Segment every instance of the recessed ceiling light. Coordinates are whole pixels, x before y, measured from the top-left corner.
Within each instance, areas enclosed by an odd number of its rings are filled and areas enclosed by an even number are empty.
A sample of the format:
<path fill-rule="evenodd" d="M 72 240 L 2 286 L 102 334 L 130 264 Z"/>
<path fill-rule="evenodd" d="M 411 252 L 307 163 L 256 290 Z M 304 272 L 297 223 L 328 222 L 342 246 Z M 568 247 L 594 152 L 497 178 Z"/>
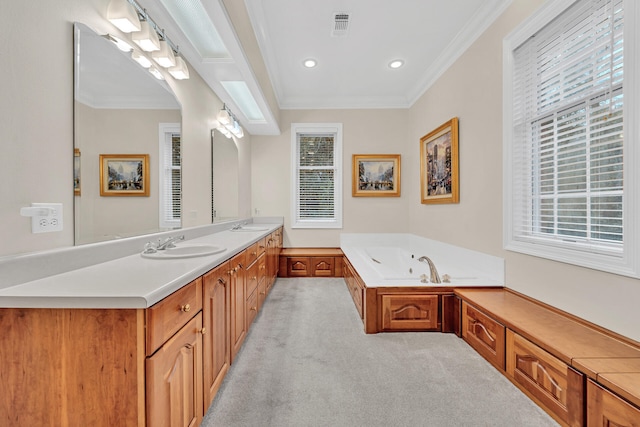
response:
<path fill-rule="evenodd" d="M 317 61 L 313 59 L 306 59 L 303 63 L 306 68 L 312 68 L 316 66 L 317 65 Z"/>
<path fill-rule="evenodd" d="M 404 65 L 404 61 L 402 60 L 397 59 L 390 62 L 389 65 L 390 68 L 395 69 L 402 67 Z"/>

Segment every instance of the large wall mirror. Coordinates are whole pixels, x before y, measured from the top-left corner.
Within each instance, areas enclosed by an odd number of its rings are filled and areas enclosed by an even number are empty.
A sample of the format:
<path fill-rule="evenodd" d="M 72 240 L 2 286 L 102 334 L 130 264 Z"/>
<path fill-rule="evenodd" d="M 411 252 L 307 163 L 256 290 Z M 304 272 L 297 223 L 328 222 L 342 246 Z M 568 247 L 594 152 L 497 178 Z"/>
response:
<path fill-rule="evenodd" d="M 74 205 L 75 245 L 151 233 L 180 227 L 180 171 L 181 166 L 180 143 L 181 106 L 165 81 L 158 80 L 131 58 L 131 54 L 120 51 L 113 42 L 82 24 L 76 23 L 74 27 L 75 65 L 74 70 L 74 166 L 75 196 Z M 107 160 L 105 155 L 113 156 L 128 155 L 148 155 L 148 195 L 141 195 L 135 191 L 127 192 L 127 178 L 137 172 L 123 169 L 135 164 L 136 159 Z M 101 179 L 101 164 L 113 174 L 107 180 L 122 181 L 108 196 L 101 194 L 101 186 L 106 186 L 104 171 Z M 163 153 L 170 156 L 162 167 Z M 169 218 L 162 218 L 163 210 L 169 211 Z"/>

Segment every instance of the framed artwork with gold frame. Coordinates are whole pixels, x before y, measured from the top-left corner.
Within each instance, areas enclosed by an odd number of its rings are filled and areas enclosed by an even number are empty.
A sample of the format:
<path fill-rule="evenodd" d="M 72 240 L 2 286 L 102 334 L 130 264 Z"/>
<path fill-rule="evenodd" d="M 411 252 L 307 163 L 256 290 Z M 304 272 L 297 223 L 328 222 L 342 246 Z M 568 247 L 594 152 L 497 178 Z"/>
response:
<path fill-rule="evenodd" d="M 149 154 L 100 154 L 100 196 L 149 196 L 150 192 L 149 183 Z"/>
<path fill-rule="evenodd" d="M 399 154 L 353 154 L 352 183 L 352 197 L 400 197 L 401 175 L 401 163 Z"/>
<path fill-rule="evenodd" d="M 421 204 L 434 204 L 459 203 L 459 177 L 458 130 L 458 117 L 448 121 L 424 136 L 420 140 Z"/>

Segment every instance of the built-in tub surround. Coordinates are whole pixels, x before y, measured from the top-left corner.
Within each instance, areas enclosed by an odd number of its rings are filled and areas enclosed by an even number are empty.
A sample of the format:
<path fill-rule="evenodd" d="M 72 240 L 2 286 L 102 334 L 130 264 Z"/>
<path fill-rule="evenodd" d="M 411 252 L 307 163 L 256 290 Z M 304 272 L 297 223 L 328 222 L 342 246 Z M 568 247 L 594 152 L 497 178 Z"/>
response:
<path fill-rule="evenodd" d="M 410 234 L 394 233 L 342 233 L 340 243 L 342 250 L 368 287 L 439 286 L 462 287 L 485 286 L 504 286 L 504 259 Z M 424 283 L 432 276 L 428 263 L 419 261 L 424 255 L 433 261 L 441 278 L 450 280 L 445 283 Z"/>
<path fill-rule="evenodd" d="M 184 229 L 170 232 L 62 249 L 0 259 L 0 307 L 49 308 L 147 308 L 213 268 L 281 226 L 283 218 L 268 218 L 264 217 Z M 155 241 L 178 234 L 185 235 L 185 240 L 191 244 L 215 245 L 225 247 L 225 251 L 207 256 L 166 260 L 147 259 L 140 255 L 147 241 Z M 240 222 L 253 222 L 264 227 L 265 231 L 239 233 L 231 232 L 230 228 Z"/>

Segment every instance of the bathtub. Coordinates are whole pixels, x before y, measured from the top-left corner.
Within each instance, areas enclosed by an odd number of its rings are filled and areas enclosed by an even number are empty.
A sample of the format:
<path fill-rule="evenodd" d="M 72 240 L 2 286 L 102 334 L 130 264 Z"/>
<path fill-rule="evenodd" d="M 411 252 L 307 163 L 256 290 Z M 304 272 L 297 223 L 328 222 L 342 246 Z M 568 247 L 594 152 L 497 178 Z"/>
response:
<path fill-rule="evenodd" d="M 341 238 L 341 248 L 355 269 L 368 287 L 417 286 L 445 286 L 449 287 L 504 286 L 504 259 L 409 234 L 383 233 L 379 234 L 361 233 L 342 233 Z M 430 269 L 428 264 L 417 260 L 422 256 L 428 256 L 434 263 L 441 279 L 446 275 L 450 277 L 450 283 L 430 283 Z"/>

